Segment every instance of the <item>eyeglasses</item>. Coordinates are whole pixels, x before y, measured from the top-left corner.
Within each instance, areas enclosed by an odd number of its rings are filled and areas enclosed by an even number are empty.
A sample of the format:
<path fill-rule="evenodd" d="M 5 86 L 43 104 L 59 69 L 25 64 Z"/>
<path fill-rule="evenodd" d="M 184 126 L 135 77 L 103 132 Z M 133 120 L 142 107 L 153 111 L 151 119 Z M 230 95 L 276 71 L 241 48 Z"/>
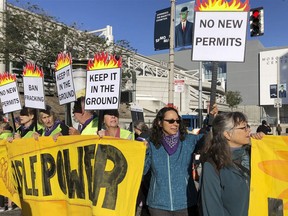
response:
<path fill-rule="evenodd" d="M 178 124 L 180 124 L 181 120 L 177 119 L 179 120 L 169 119 L 162 119 L 165 121 L 169 123 L 169 124 L 173 124 L 175 122 Z"/>
<path fill-rule="evenodd" d="M 133 128 L 136 129 L 140 131 L 141 133 L 142 130 L 136 127 Z"/>
<path fill-rule="evenodd" d="M 240 127 L 236 128 L 236 127 L 233 129 L 238 129 L 243 130 L 246 132 L 250 129 L 250 126 L 247 125 L 243 127 Z"/>

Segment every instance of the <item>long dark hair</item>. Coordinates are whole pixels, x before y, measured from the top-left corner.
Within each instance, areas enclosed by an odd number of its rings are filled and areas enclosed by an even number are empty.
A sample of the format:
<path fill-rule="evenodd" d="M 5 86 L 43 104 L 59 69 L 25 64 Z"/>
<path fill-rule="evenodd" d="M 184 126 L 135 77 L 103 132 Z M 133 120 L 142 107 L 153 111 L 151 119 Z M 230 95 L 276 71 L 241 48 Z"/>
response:
<path fill-rule="evenodd" d="M 244 122 L 247 122 L 247 117 L 243 113 L 239 112 L 228 112 L 222 113 L 217 115 L 214 119 L 212 123 L 212 128 L 206 137 L 204 147 L 202 151 L 201 157 L 202 163 L 208 160 L 212 160 L 216 165 L 217 169 L 220 169 L 224 167 L 232 164 L 231 152 L 230 147 L 227 140 L 224 135 L 224 131 L 229 131 Z"/>
<path fill-rule="evenodd" d="M 171 111 L 175 111 L 178 116 L 179 120 L 181 120 L 181 121 L 179 125 L 180 140 L 182 141 L 184 140 L 187 133 L 187 130 L 181 118 L 181 117 L 176 109 L 172 107 L 165 107 L 158 111 L 158 112 L 154 120 L 153 121 L 151 131 L 151 137 L 150 139 L 156 147 L 157 148 L 159 148 L 161 146 L 161 142 L 163 134 L 162 127 L 160 123 L 161 122 L 162 124 L 166 112 Z"/>

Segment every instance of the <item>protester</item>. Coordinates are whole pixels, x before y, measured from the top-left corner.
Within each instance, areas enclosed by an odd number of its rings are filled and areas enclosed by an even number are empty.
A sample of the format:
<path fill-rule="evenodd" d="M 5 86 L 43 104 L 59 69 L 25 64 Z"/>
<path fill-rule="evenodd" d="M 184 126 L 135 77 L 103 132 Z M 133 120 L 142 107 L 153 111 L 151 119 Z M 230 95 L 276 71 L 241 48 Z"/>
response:
<path fill-rule="evenodd" d="M 281 135 L 282 129 L 281 125 L 279 123 L 276 128 L 277 134 L 280 135 Z"/>
<path fill-rule="evenodd" d="M 151 216 L 167 215 L 184 216 L 192 215 L 196 212 L 197 196 L 197 191 L 191 175 L 192 171 L 191 162 L 192 158 L 192 154 L 197 143 L 201 141 L 203 134 L 198 135 L 188 134 L 184 124 L 176 109 L 172 107 L 164 107 L 157 113 L 156 117 L 153 121 L 151 132 L 150 141 L 149 141 L 146 155 L 144 173 L 145 175 L 151 168 L 151 178 L 147 201 L 147 203 Z"/>
<path fill-rule="evenodd" d="M 8 122 L 0 121 L 0 140 L 3 140 L 8 138 L 9 137 L 13 137 L 13 130 L 12 128 Z"/>
<path fill-rule="evenodd" d="M 246 116 L 240 112 L 219 113 L 215 118 L 212 124 L 212 128 L 205 140 L 204 148 L 201 157 L 204 164 L 202 169 L 202 173 L 200 182 L 201 200 L 201 208 L 204 216 L 212 215 L 219 216 L 217 215 L 243 216 L 248 215 L 249 194 L 250 180 L 250 144 L 250 134 L 251 130 L 248 124 Z M 253 138 L 261 139 L 265 133 L 252 134 Z"/>
<path fill-rule="evenodd" d="M 6 211 L 5 210 L 5 197 L 1 195 L 0 196 L 0 212 Z"/>
<path fill-rule="evenodd" d="M 14 118 L 15 127 L 15 131 L 17 131 L 21 125 L 20 120 L 20 116 L 18 116 Z"/>
<path fill-rule="evenodd" d="M 145 139 L 149 138 L 150 134 L 150 130 L 148 126 L 146 125 L 144 121 L 140 120 L 133 122 L 135 137 L 136 141 L 138 137 L 141 138 Z"/>
<path fill-rule="evenodd" d="M 39 125 L 37 125 L 36 120 L 36 110 L 31 108 L 28 108 L 24 106 L 21 110 L 20 113 L 20 123 L 21 125 L 16 131 L 14 138 L 28 138 L 33 137 L 33 133 L 37 131 L 40 131 L 43 127 Z"/>
<path fill-rule="evenodd" d="M 8 122 L 2 121 L 0 123 L 0 140 L 3 140 L 8 138 L 9 137 L 13 137 L 13 134 L 11 129 L 12 129 Z M 6 210 L 5 203 L 5 197 L 0 195 L 0 212 L 4 211 Z M 7 210 L 12 210 L 12 204 L 10 200 L 8 207 L 7 206 Z"/>
<path fill-rule="evenodd" d="M 0 140 L 4 140 L 10 137 L 11 138 L 13 139 L 13 129 L 10 125 L 9 122 L 5 122 L 7 121 L 3 118 L 1 122 L 0 120 Z M 5 197 L 0 195 L 0 212 L 5 211 L 5 210 L 9 211 L 13 209 L 13 204 L 11 199 Z M 7 205 L 5 208 L 5 199 L 7 199 Z M 16 204 L 15 207 L 17 207 Z"/>
<path fill-rule="evenodd" d="M 106 136 L 110 136 L 115 137 L 132 140 L 134 139 L 134 136 L 132 132 L 130 131 L 119 127 L 119 114 L 118 110 L 114 109 L 112 110 L 107 110 L 103 111 L 103 121 L 105 129 L 106 130 L 100 130 L 98 131 L 98 135 L 101 137 Z"/>
<path fill-rule="evenodd" d="M 63 122 L 59 120 L 56 114 L 49 105 L 46 105 L 46 108 L 44 109 L 39 110 L 39 114 L 38 119 L 39 123 L 44 126 L 44 128 L 41 132 L 43 133 L 36 133 L 33 137 L 37 139 L 40 136 L 52 136 L 55 141 L 57 140 L 58 136 L 65 135 L 69 135 L 69 127 Z"/>
<path fill-rule="evenodd" d="M 137 200 L 137 209 L 136 216 L 145 215 L 149 215 L 149 212 L 148 207 L 146 203 L 149 187 L 151 177 L 151 173 L 150 171 L 145 175 L 143 176 L 138 195 Z M 148 140 L 150 136 L 150 130 L 148 126 L 146 125 L 144 121 L 140 120 L 133 122 L 133 124 L 135 135 L 135 140 L 141 141 Z"/>
<path fill-rule="evenodd" d="M 267 124 L 266 120 L 262 120 L 262 124 L 258 126 L 258 127 L 256 131 L 257 132 L 262 132 L 267 135 L 267 134 L 271 132 L 271 127 Z"/>
<path fill-rule="evenodd" d="M 84 109 L 85 97 L 80 97 L 74 102 L 73 115 L 74 113 L 74 118 L 79 124 L 79 128 L 77 129 L 73 127 L 69 127 L 69 134 L 72 135 L 95 135 L 98 130 L 98 118 L 96 114 L 93 110 L 86 110 Z"/>

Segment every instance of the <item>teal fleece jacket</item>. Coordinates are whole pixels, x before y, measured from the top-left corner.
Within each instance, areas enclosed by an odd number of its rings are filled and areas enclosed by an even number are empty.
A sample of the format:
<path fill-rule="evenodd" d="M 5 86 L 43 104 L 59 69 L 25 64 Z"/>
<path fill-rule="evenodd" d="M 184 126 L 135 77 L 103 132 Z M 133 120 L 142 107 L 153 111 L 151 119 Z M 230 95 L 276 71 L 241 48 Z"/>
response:
<path fill-rule="evenodd" d="M 237 166 L 228 166 L 221 169 L 220 170 L 218 175 L 213 165 L 209 162 L 205 162 L 202 170 L 201 183 L 201 198 L 203 214 L 205 216 L 247 216 L 248 214 L 249 199 L 250 183 L 250 175 L 245 174 L 241 169 L 237 168 Z M 240 161 L 243 166 L 249 169 L 249 162 L 250 154 L 245 145 L 241 148 L 235 149 L 232 152 L 232 159 L 236 161 Z"/>
<path fill-rule="evenodd" d="M 191 175 L 192 173 L 192 156 L 196 145 L 203 135 L 197 135 L 187 134 L 185 140 L 180 143 L 176 152 L 170 157 L 162 145 L 157 150 L 151 141 L 146 153 L 144 173 L 145 175 L 151 168 L 151 178 L 147 200 L 148 206 L 157 209 L 173 211 L 184 209 L 197 204 L 197 192 Z"/>

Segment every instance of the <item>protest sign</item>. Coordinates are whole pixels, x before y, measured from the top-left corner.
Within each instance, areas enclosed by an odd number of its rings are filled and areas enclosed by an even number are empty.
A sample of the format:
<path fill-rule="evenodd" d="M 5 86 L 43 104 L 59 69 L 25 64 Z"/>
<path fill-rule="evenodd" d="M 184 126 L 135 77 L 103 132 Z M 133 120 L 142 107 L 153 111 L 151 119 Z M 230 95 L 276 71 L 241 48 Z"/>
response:
<path fill-rule="evenodd" d="M 2 73 L 4 74 L 0 74 L 0 98 L 3 111 L 4 114 L 19 110 L 21 109 L 21 102 L 19 97 L 19 93 L 17 87 L 16 79 L 16 75 L 8 74 L 10 73 Z"/>
<path fill-rule="evenodd" d="M 94 59 L 89 61 L 87 67 L 86 92 L 85 109 L 90 110 L 118 109 L 119 105 L 120 88 L 121 76 L 121 69 L 122 63 L 120 57 L 117 61 L 116 56 L 103 53 L 98 55 L 95 55 Z"/>
<path fill-rule="evenodd" d="M 45 109 L 45 95 L 44 90 L 43 77 L 44 75 L 42 70 L 37 66 L 31 63 L 28 63 L 24 69 L 23 72 L 24 93 L 24 99 L 26 108 L 27 107 L 39 109 Z"/>
<path fill-rule="evenodd" d="M 71 55 L 63 53 L 60 53 L 57 58 L 56 62 L 55 63 L 55 70 L 56 68 L 55 74 L 57 90 L 59 103 L 61 105 L 76 101 L 76 97 L 73 78 L 72 73 L 72 60 Z"/>
<path fill-rule="evenodd" d="M 238 0 L 228 2 L 223 0 L 207 1 L 201 1 L 203 2 L 198 1 L 194 8 L 195 12 L 194 31 L 192 51 L 192 61 L 220 61 L 243 62 L 245 54 L 246 39 L 247 23 L 248 19 L 249 1 L 247 0 L 243 3 Z"/>

